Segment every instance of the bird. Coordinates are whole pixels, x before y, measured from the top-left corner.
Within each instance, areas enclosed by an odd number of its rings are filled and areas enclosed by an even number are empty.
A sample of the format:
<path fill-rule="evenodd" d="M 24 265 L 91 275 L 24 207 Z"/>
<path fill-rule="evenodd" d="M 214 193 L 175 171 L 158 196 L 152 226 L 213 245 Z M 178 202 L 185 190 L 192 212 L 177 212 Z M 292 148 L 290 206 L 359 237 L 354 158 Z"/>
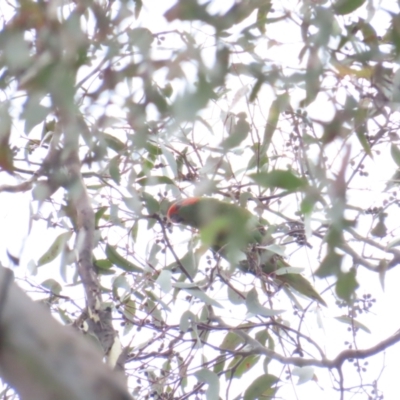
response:
<path fill-rule="evenodd" d="M 241 271 L 255 275 L 262 278 L 267 276 L 273 279 L 276 284 L 288 286 L 305 296 L 316 301 L 322 305 L 327 306 L 325 301 L 307 279 L 300 274 L 281 271 L 276 273 L 279 269 L 291 267 L 283 257 L 265 248 L 266 231 L 265 227 L 255 215 L 245 208 L 235 204 L 213 198 L 201 197 L 190 197 L 172 203 L 167 212 L 167 219 L 172 223 L 188 226 L 200 230 L 202 237 L 212 250 L 231 262 L 239 252 L 245 252 L 246 260 L 237 260 L 237 266 Z"/>

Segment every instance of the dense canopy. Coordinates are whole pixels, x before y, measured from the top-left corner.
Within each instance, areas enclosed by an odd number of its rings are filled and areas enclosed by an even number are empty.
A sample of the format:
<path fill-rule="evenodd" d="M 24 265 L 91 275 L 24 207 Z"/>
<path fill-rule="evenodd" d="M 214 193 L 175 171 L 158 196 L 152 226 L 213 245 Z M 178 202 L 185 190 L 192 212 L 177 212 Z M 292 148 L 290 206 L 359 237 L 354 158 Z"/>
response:
<path fill-rule="evenodd" d="M 11 0 L 2 2 L 0 18 L 0 251 L 0 373 L 3 380 L 2 398 L 13 398 L 14 389 L 23 398 L 51 399 L 53 389 L 73 399 L 109 398 L 164 399 L 271 398 L 300 399 L 392 398 L 397 391 L 399 322 L 394 311 L 400 300 L 398 191 L 400 164 L 399 111 L 400 97 L 400 11 L 398 2 L 367 0 L 276 1 L 272 0 L 99 0 L 71 1 Z M 195 197 L 241 209 L 245 218 L 214 218 L 204 225 L 197 223 L 172 224 L 166 214 L 174 202 Z M 262 238 L 249 239 L 245 229 L 248 215 Z M 313 289 L 312 293 L 294 287 L 301 278 Z M 228 229 L 222 244 L 215 241 Z M 16 282 L 4 267 L 13 268 Z M 263 265 L 261 276 L 252 266 Z M 236 251 L 223 252 L 224 245 Z"/>

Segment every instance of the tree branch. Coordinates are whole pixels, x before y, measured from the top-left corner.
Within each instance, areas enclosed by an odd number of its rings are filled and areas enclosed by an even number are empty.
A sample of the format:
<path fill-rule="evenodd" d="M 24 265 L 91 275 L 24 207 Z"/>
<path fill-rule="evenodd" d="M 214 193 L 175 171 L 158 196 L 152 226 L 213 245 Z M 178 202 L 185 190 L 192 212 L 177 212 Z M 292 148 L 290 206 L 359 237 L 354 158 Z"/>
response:
<path fill-rule="evenodd" d="M 22 400 L 92 400 L 126 400 L 131 399 L 120 376 L 114 372 L 102 362 L 102 356 L 94 345 L 90 341 L 70 327 L 64 327 L 52 318 L 49 312 L 41 304 L 34 302 L 13 282 L 9 278 L 12 273 L 0 265 L 0 374 L 19 394 Z"/>
<path fill-rule="evenodd" d="M 235 332 L 239 336 L 246 341 L 246 343 L 252 346 L 252 350 L 248 351 L 235 352 L 235 355 L 241 355 L 246 356 L 254 354 L 263 354 L 285 365 L 294 365 L 299 367 L 312 366 L 331 369 L 340 369 L 342 365 L 346 360 L 353 359 L 365 359 L 381 352 L 392 346 L 400 341 L 400 330 L 395 333 L 391 336 L 372 347 L 364 350 L 356 349 L 347 349 L 338 354 L 335 358 L 330 360 L 325 358 L 319 360 L 315 359 L 308 359 L 300 357 L 285 357 L 269 349 L 262 345 L 241 329 L 237 329 L 230 327 L 222 321 L 222 319 L 214 315 L 213 319 L 217 321 L 223 327 Z"/>

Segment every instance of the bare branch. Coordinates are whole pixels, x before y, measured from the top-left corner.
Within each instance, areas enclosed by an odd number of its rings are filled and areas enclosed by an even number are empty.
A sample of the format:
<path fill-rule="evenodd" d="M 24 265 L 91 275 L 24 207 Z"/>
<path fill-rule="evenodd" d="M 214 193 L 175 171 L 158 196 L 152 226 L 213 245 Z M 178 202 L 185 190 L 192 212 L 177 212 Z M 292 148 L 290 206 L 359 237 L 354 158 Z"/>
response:
<path fill-rule="evenodd" d="M 252 350 L 248 351 L 235 352 L 235 355 L 241 355 L 246 356 L 254 354 L 263 354 L 285 365 L 294 365 L 299 367 L 312 366 L 331 369 L 340 369 L 342 365 L 346 360 L 355 359 L 364 359 L 375 355 L 400 342 L 400 330 L 391 336 L 372 347 L 364 350 L 356 349 L 347 349 L 338 354 L 337 357 L 331 360 L 323 358 L 319 360 L 315 359 L 309 359 L 298 357 L 285 357 L 269 349 L 264 346 L 241 329 L 236 329 L 225 324 L 220 318 L 213 316 L 213 319 L 217 321 L 222 326 L 235 332 L 239 336 L 245 340 L 247 344 L 252 345 Z"/>

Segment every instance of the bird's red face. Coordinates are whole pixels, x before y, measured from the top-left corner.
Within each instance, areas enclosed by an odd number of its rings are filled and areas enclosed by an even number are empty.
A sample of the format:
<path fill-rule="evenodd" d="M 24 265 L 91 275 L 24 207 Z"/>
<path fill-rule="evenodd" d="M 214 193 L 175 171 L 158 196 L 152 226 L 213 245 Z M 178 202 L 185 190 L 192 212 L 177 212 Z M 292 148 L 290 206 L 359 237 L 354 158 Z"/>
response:
<path fill-rule="evenodd" d="M 179 215 L 179 212 L 180 206 L 178 203 L 174 203 L 169 209 L 167 213 L 167 219 L 174 223 L 179 223 L 183 221 Z"/>
<path fill-rule="evenodd" d="M 171 222 L 176 223 L 181 223 L 183 220 L 182 216 L 180 216 L 179 212 L 181 208 L 195 203 L 199 200 L 196 198 L 188 198 L 176 202 L 172 204 L 167 213 L 167 217 Z"/>

